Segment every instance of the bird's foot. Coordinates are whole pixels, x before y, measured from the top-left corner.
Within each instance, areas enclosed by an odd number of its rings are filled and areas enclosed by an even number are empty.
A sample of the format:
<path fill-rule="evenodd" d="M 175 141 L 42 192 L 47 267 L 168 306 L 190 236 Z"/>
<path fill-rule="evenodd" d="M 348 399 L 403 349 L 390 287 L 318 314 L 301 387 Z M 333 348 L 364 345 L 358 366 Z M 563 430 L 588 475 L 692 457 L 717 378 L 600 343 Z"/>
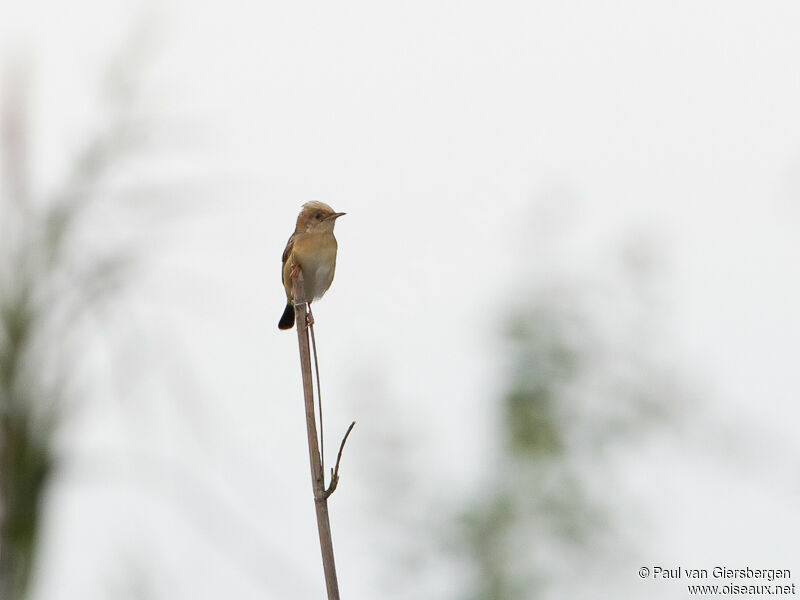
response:
<path fill-rule="evenodd" d="M 298 278 L 301 270 L 299 264 L 293 262 L 291 267 L 290 274 L 290 278 L 294 280 Z"/>

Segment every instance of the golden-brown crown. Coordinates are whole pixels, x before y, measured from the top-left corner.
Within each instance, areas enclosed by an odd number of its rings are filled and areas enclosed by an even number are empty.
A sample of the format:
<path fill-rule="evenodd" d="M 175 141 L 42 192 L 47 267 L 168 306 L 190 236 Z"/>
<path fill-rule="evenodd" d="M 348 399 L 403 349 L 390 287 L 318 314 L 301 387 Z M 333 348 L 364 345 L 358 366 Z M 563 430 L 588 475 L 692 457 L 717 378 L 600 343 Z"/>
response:
<path fill-rule="evenodd" d="M 296 232 L 306 232 L 314 230 L 328 230 L 332 231 L 335 219 L 344 214 L 335 212 L 330 206 L 322 202 L 316 201 L 311 201 L 304 204 L 297 220 Z"/>

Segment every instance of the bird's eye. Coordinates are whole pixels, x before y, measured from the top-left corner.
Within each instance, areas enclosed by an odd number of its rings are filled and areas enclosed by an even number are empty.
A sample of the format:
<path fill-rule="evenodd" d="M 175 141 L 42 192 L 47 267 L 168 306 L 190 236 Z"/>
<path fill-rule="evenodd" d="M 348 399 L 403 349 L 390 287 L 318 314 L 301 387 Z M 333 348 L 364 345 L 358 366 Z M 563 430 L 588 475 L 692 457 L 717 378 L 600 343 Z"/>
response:
<path fill-rule="evenodd" d="M 317 220 L 321 220 L 322 218 L 322 214 L 321 212 L 317 212 L 315 216 L 315 217 Z"/>

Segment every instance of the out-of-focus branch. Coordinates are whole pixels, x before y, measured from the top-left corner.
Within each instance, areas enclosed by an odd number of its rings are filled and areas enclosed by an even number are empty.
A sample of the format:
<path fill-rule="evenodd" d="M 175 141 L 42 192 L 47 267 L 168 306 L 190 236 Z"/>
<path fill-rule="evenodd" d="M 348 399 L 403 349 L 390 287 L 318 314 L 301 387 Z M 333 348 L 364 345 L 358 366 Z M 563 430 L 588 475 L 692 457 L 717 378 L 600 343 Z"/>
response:
<path fill-rule="evenodd" d="M 1 128 L 2 132 L 2 151 L 3 172 L 7 185 L 9 203 L 19 210 L 27 210 L 29 200 L 27 129 L 27 70 L 17 62 L 11 62 L 5 66 L 4 80 L 6 96 L 2 106 Z"/>

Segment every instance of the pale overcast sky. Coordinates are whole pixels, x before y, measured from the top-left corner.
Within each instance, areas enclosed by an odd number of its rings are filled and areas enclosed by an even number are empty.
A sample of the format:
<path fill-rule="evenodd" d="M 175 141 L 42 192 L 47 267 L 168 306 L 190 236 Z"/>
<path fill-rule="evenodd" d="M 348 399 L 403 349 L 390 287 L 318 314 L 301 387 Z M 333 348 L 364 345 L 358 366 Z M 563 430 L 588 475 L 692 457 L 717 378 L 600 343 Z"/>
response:
<path fill-rule="evenodd" d="M 73 152 L 98 119 L 98 76 L 139 19 L 154 30 L 141 90 L 142 117 L 156 123 L 156 151 L 133 162 L 115 183 L 186 187 L 187 218 L 154 225 L 141 280 L 126 296 L 126 335 L 136 340 L 145 375 L 122 408 L 98 401 L 65 433 L 63 447 L 76 455 L 140 453 L 161 466 L 168 484 L 154 495 L 134 468 L 88 482 L 67 477 L 53 488 L 37 600 L 114 598 L 114 585 L 127 586 L 129 565 L 155 577 L 154 598 L 318 598 L 322 580 L 309 485 L 295 336 L 275 329 L 285 301 L 278 277 L 279 258 L 301 203 L 319 199 L 348 214 L 338 222 L 339 260 L 334 287 L 316 307 L 330 440 L 338 437 L 366 399 L 353 391 L 374 368 L 428 448 L 427 468 L 439 485 L 468 490 L 484 449 L 492 445 L 485 428 L 501 385 L 496 349 L 504 301 L 518 302 L 547 273 L 588 280 L 607 267 L 607 254 L 631 236 L 649 239 L 658 257 L 655 290 L 657 352 L 689 391 L 680 408 L 699 429 L 663 435 L 618 467 L 645 515 L 641 545 L 608 580 L 630 598 L 684 597 L 671 582 L 638 581 L 640 565 L 800 568 L 798 354 L 800 343 L 800 76 L 800 6 L 793 2 L 433 2 L 373 3 L 172 2 L 144 9 L 131 2 L 18 2 L 0 26 L 3 62 L 25 61 L 33 110 L 32 167 L 39 192 L 58 182 Z M 361 512 L 365 484 L 345 481 L 330 505 L 344 598 L 376 598 L 375 581 L 361 574 L 379 562 L 364 547 Z M 369 454 L 370 419 L 356 427 L 349 451 Z M 214 502 L 182 496 L 197 485 L 214 489 Z M 213 525 L 218 510 L 239 514 L 240 524 Z M 162 378 L 147 363 L 148 355 L 159 357 Z"/>

